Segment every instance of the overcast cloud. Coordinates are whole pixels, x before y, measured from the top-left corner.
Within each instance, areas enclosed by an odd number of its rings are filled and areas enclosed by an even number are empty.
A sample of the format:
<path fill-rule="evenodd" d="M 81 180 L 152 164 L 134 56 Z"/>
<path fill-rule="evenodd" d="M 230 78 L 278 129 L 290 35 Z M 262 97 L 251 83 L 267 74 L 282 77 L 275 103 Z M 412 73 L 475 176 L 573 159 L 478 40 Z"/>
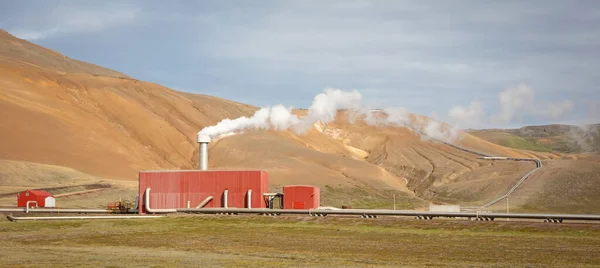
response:
<path fill-rule="evenodd" d="M 467 127 L 513 127 L 529 124 L 598 122 L 600 47 L 600 2 L 596 1 L 374 1 L 262 1 L 255 1 L 11 1 L 4 1 L 0 10 L 0 27 L 19 37 L 58 51 L 68 56 L 108 67 L 140 79 L 156 82 L 175 89 L 214 95 L 260 106 L 283 104 L 287 106 L 308 107 L 314 96 L 327 87 L 359 90 L 369 105 L 380 108 L 401 107 L 425 115 L 436 114 L 443 120 Z"/>

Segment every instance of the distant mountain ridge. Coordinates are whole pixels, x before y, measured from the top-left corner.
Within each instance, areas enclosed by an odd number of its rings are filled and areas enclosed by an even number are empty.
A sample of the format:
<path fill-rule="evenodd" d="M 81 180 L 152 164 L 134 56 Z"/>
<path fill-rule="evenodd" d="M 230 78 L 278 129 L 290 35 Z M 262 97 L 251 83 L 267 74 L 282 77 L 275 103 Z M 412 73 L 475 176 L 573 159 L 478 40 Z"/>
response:
<path fill-rule="evenodd" d="M 582 153 L 596 153 L 600 152 L 600 124 L 592 124 L 580 126 L 556 124 L 549 125 L 527 126 L 516 129 L 493 129 L 469 130 L 468 132 L 478 137 L 500 145 L 518 149 L 522 149 L 543 152 Z"/>
<path fill-rule="evenodd" d="M 107 76 L 121 78 L 131 78 L 130 76 L 104 67 L 70 58 L 60 53 L 24 40 L 16 38 L 4 30 L 0 29 L 0 61 L 4 64 L 11 64 L 26 69 L 36 67 L 40 69 L 53 70 L 62 73 L 85 73 L 95 75 Z"/>

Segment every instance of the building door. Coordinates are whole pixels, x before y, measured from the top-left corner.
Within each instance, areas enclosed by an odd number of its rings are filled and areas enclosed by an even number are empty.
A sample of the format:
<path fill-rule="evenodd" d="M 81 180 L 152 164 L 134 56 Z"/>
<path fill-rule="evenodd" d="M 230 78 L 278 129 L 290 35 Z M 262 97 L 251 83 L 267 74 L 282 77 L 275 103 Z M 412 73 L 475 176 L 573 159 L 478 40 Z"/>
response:
<path fill-rule="evenodd" d="M 55 198 L 50 196 L 45 198 L 45 207 L 55 207 Z"/>

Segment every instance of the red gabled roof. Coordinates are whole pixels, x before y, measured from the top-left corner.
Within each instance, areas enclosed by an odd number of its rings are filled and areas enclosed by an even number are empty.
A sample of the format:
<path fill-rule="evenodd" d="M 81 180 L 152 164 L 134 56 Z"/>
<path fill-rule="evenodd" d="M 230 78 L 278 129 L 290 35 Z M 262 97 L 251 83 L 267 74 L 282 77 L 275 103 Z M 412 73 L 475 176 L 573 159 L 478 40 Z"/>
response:
<path fill-rule="evenodd" d="M 27 191 L 34 195 L 39 196 L 51 196 L 53 195 L 48 192 L 43 190 L 25 190 Z"/>

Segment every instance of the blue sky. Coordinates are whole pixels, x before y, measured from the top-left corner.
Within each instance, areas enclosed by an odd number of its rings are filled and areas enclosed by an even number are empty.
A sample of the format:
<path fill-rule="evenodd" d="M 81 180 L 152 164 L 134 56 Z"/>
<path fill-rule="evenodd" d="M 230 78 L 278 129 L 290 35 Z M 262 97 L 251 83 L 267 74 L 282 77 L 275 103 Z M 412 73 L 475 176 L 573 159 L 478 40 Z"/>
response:
<path fill-rule="evenodd" d="M 436 115 L 439 119 L 469 127 L 514 127 L 529 124 L 600 122 L 600 95 L 598 70 L 600 66 L 600 1 L 384 1 L 309 1 L 131 1 L 4 1 L 0 10 L 0 27 L 14 35 L 60 52 L 68 56 L 117 70 L 139 79 L 155 82 L 178 90 L 212 95 L 260 106 L 280 104 L 297 107 L 308 107 L 314 96 L 328 87 L 360 91 L 367 105 L 374 107 L 403 107 L 424 115 Z"/>

